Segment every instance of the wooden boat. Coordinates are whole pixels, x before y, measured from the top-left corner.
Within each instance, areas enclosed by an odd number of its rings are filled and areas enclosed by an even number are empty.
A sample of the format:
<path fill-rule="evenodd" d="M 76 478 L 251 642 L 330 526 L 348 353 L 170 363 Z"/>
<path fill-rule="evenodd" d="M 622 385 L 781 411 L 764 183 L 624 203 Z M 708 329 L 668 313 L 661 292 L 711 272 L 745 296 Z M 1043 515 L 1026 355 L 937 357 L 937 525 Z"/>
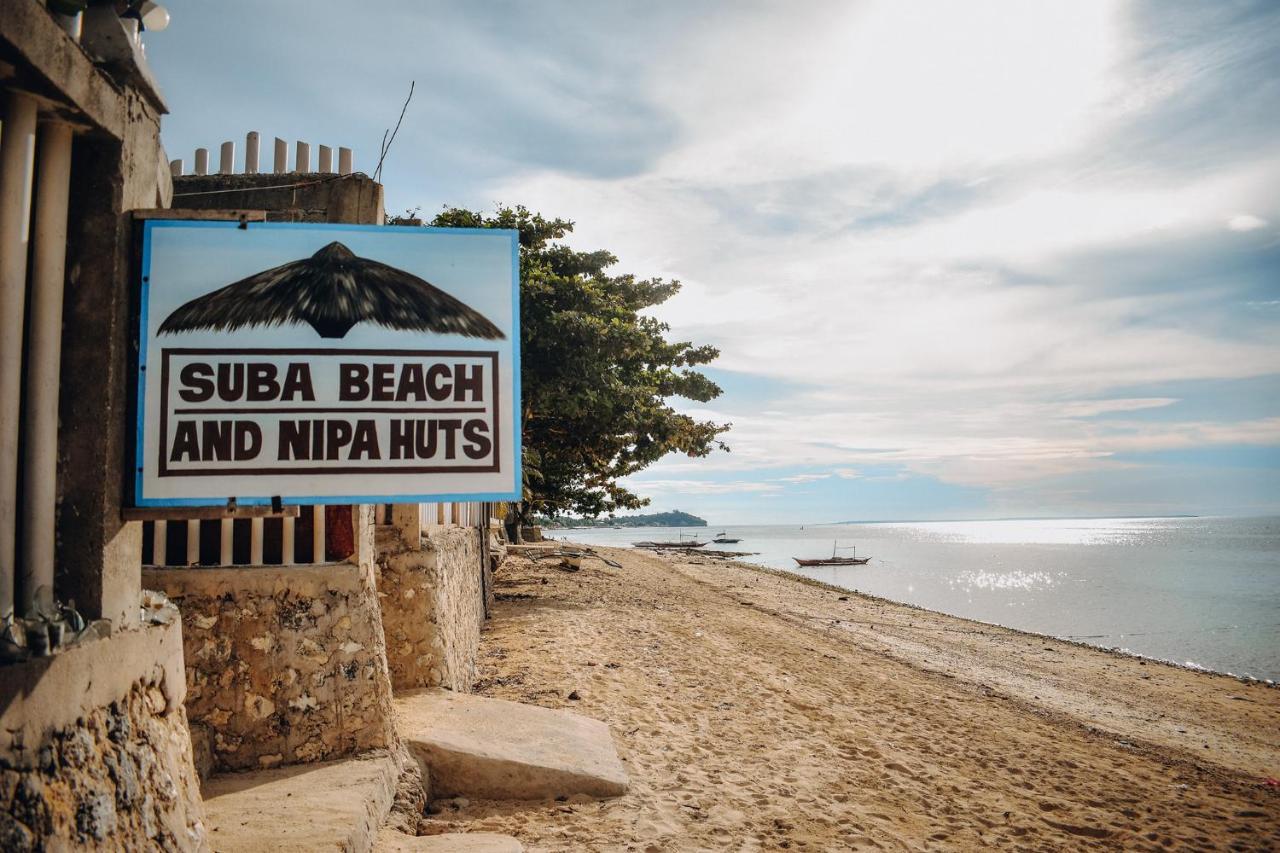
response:
<path fill-rule="evenodd" d="M 850 558 L 840 557 L 813 559 L 792 558 L 801 566 L 829 566 L 852 565 L 864 565 L 868 563 L 871 558 Z"/>
<path fill-rule="evenodd" d="M 866 565 L 871 558 L 857 558 L 856 556 L 844 557 L 837 556 L 836 552 L 841 547 L 833 541 L 833 552 L 830 558 L 805 559 L 792 557 L 799 566 L 830 566 L 853 565 Z M 856 546 L 846 546 L 850 549 L 856 550 Z"/>
<path fill-rule="evenodd" d="M 677 541 L 652 541 L 632 542 L 633 547 L 652 549 L 684 549 L 699 548 L 709 544 L 705 541 L 698 541 L 695 535 L 691 534 L 689 539 L 685 539 L 685 534 L 681 533 Z"/>
<path fill-rule="evenodd" d="M 740 538 L 733 538 L 727 536 L 726 532 L 722 531 L 715 536 L 712 541 L 719 544 L 727 544 L 738 543 L 742 541 Z"/>

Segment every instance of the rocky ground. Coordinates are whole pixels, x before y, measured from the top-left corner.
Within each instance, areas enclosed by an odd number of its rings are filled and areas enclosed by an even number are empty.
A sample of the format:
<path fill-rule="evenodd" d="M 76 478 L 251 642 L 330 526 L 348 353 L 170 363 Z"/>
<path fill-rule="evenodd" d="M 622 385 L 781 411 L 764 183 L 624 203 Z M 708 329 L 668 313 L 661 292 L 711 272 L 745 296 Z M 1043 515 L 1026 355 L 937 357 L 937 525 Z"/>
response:
<path fill-rule="evenodd" d="M 549 560 L 508 559 L 499 575 L 495 614 L 484 640 L 478 693 L 580 712 L 607 721 L 631 776 L 630 792 L 618 799 L 527 803 L 449 802 L 427 822 L 425 831 L 494 831 L 514 834 L 531 850 L 624 850 L 628 851 L 918 849 L 1273 849 L 1280 842 L 1280 751 L 1280 690 L 984 625 L 799 581 L 788 575 L 687 555 L 660 558 L 633 550 L 604 550 L 621 568 L 590 561 L 573 574 Z"/>

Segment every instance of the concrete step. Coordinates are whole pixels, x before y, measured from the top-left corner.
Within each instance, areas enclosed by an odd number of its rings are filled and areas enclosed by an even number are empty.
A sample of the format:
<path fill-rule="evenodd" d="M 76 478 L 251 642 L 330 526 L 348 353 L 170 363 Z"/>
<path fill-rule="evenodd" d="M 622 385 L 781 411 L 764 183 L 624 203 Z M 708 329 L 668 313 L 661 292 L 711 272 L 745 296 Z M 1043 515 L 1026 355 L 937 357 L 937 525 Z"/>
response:
<path fill-rule="evenodd" d="M 629 781 L 605 723 L 576 714 L 501 700 L 439 690 L 408 691 L 394 698 L 397 729 L 425 771 L 433 798 L 462 796 L 490 799 L 542 799 L 581 793 L 599 797 L 619 796 L 625 792 Z"/>
<path fill-rule="evenodd" d="M 449 833 L 427 836 L 411 836 L 392 830 L 385 830 L 379 835 L 374 853 L 523 853 L 524 847 L 518 840 L 510 836 L 493 833 Z"/>
<path fill-rule="evenodd" d="M 250 772 L 215 775 L 205 782 L 202 790 L 208 834 L 214 853 L 255 853 L 266 850 L 288 853 L 311 853 L 315 851 L 351 851 L 355 853 L 370 852 L 393 803 L 398 775 L 396 763 L 387 753 L 377 752 L 348 759 L 290 766 Z"/>

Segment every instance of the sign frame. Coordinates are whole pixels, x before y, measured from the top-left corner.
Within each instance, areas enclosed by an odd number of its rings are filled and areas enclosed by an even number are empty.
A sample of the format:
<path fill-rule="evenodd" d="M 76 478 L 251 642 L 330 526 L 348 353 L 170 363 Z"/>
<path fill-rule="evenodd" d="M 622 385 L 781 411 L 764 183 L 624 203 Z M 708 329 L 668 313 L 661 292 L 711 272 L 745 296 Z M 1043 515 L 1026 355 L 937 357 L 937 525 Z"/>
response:
<path fill-rule="evenodd" d="M 430 226 L 395 226 L 340 223 L 293 223 L 199 218 L 200 211 L 191 211 L 192 218 L 145 218 L 141 223 L 141 254 L 137 277 L 138 308 L 132 330 L 136 353 L 133 428 L 131 493 L 125 504 L 140 509 L 224 507 L 230 504 L 247 507 L 294 505 L 491 502 L 520 500 L 523 496 L 520 307 L 519 232 L 513 229 L 453 228 Z M 147 352 L 153 240 L 156 230 L 171 228 L 212 228 L 246 230 L 298 230 L 402 233 L 406 236 L 435 233 L 452 236 L 481 234 L 492 240 L 504 235 L 509 243 L 511 276 L 510 289 L 511 301 L 510 336 L 512 384 L 509 422 L 502 420 L 502 440 L 512 448 L 512 487 L 511 491 L 457 492 L 424 490 L 412 493 L 372 493 L 339 495 L 269 494 L 262 492 L 214 497 L 147 497 L 144 490 L 144 463 L 148 406 L 147 391 L 147 370 L 160 368 L 160 356 Z M 421 350 L 460 355 L 447 344 Z M 249 480 L 254 476 L 230 470 L 227 475 Z M 432 473 L 401 472 L 429 481 Z M 476 351 L 468 356 L 487 357 L 491 353 Z M 354 353 L 370 350 L 366 346 L 349 350 Z M 494 418 L 501 418 L 495 398 Z M 384 348 L 389 352 L 403 349 L 394 345 Z M 333 350 L 320 344 L 315 350 Z M 346 473 L 354 479 L 360 474 Z M 367 473 L 377 476 L 375 468 Z"/>

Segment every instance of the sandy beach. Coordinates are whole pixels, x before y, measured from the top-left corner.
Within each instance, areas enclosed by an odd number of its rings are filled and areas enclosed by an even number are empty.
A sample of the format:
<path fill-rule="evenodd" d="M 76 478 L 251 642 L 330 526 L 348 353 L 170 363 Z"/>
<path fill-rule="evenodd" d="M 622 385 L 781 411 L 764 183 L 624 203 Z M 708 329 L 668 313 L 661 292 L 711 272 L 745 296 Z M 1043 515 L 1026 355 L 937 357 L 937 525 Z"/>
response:
<path fill-rule="evenodd" d="M 615 800 L 513 803 L 443 801 L 422 831 L 505 831 L 519 838 L 529 850 L 625 850 L 630 851 L 916 849 L 1272 849 L 1280 846 L 1280 788 L 1266 780 L 1280 775 L 1280 690 L 937 614 L 798 580 L 793 576 L 692 555 L 664 557 L 630 550 L 600 549 L 623 568 L 591 560 L 576 574 L 559 569 L 555 561 L 509 557 L 498 574 L 496 609 L 483 641 L 478 693 L 584 713 L 608 722 L 632 780 L 629 794 Z"/>

